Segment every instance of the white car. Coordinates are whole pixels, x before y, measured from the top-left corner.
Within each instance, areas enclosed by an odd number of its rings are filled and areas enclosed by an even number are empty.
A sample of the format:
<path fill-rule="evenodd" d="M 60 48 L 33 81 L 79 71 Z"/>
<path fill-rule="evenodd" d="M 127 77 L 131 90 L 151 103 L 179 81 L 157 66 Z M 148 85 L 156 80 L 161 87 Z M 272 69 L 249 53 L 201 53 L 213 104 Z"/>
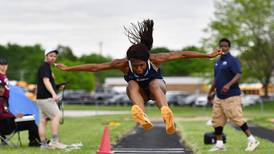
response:
<path fill-rule="evenodd" d="M 194 105 L 197 106 L 206 106 L 208 103 L 207 96 L 205 95 L 200 95 L 200 97 L 199 95 L 195 101 Z"/>
<path fill-rule="evenodd" d="M 262 103 L 263 102 L 261 98 L 259 97 L 261 96 L 255 95 L 245 95 L 243 96 L 242 97 L 242 102 L 243 106 L 247 106 L 252 105 L 258 103 Z"/>
<path fill-rule="evenodd" d="M 196 100 L 199 96 L 199 94 L 195 93 L 192 94 L 187 96 L 186 97 L 183 101 L 184 102 L 180 102 L 180 104 L 189 105 L 194 105 Z"/>

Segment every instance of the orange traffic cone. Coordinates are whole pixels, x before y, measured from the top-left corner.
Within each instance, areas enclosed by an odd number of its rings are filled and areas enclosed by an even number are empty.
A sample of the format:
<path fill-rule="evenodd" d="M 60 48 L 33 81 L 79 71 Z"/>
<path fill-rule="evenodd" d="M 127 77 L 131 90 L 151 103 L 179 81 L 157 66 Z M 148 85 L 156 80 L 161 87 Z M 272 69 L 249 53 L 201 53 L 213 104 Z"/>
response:
<path fill-rule="evenodd" d="M 107 125 L 104 129 L 104 131 L 103 135 L 101 139 L 101 143 L 99 149 L 97 150 L 97 154 L 113 154 L 113 151 L 111 151 L 110 141 L 109 137 L 108 128 Z"/>

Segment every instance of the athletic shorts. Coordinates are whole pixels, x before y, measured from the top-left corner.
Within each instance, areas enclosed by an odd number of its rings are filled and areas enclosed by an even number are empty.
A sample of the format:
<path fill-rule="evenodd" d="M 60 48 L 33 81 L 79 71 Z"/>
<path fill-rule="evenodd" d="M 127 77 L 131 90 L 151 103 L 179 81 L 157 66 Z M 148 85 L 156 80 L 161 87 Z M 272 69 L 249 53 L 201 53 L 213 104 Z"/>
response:
<path fill-rule="evenodd" d="M 213 115 L 212 119 L 213 127 L 216 127 L 223 126 L 226 124 L 227 120 L 229 120 L 238 126 L 242 126 L 245 122 L 242 111 L 241 98 L 240 96 L 235 96 L 224 99 L 220 99 L 216 97 L 213 101 Z"/>
<path fill-rule="evenodd" d="M 45 119 L 49 118 L 50 119 L 54 118 L 58 113 L 60 117 L 62 115 L 59 109 L 57 103 L 51 98 L 47 98 L 49 99 L 37 99 L 36 101 L 39 108 L 40 115 L 40 119 Z"/>

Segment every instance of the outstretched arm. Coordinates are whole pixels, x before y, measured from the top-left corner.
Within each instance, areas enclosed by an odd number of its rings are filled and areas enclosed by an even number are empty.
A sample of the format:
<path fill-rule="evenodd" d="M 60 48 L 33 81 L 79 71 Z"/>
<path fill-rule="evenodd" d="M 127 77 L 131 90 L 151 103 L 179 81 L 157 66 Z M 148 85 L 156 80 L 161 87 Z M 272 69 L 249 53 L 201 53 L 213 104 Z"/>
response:
<path fill-rule="evenodd" d="M 126 68 L 127 60 L 125 59 L 117 59 L 110 62 L 97 64 L 85 64 L 74 66 L 67 66 L 63 64 L 55 64 L 56 67 L 62 70 L 67 71 L 81 71 L 96 72 L 105 70 L 114 69 L 124 70 L 125 66 Z"/>
<path fill-rule="evenodd" d="M 215 49 L 212 53 L 208 54 L 200 53 L 201 52 L 187 51 L 180 51 L 165 53 L 155 54 L 151 54 L 150 59 L 155 62 L 158 63 L 167 62 L 165 61 L 170 61 L 183 58 L 212 58 L 217 56 L 223 53 L 221 49 Z"/>

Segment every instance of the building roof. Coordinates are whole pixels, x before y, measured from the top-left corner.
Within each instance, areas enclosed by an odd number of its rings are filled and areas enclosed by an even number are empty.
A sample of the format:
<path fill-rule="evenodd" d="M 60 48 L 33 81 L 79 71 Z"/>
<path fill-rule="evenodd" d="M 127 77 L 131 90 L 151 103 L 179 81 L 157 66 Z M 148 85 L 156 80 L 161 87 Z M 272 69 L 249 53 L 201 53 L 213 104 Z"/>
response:
<path fill-rule="evenodd" d="M 209 82 L 209 80 L 204 78 L 199 77 L 195 77 L 186 76 L 182 77 L 165 77 L 164 79 L 166 83 L 170 85 L 171 84 L 204 84 Z M 105 79 L 105 86 L 121 85 L 125 85 L 128 83 L 123 79 L 125 78 L 117 77 L 110 77 Z"/>

